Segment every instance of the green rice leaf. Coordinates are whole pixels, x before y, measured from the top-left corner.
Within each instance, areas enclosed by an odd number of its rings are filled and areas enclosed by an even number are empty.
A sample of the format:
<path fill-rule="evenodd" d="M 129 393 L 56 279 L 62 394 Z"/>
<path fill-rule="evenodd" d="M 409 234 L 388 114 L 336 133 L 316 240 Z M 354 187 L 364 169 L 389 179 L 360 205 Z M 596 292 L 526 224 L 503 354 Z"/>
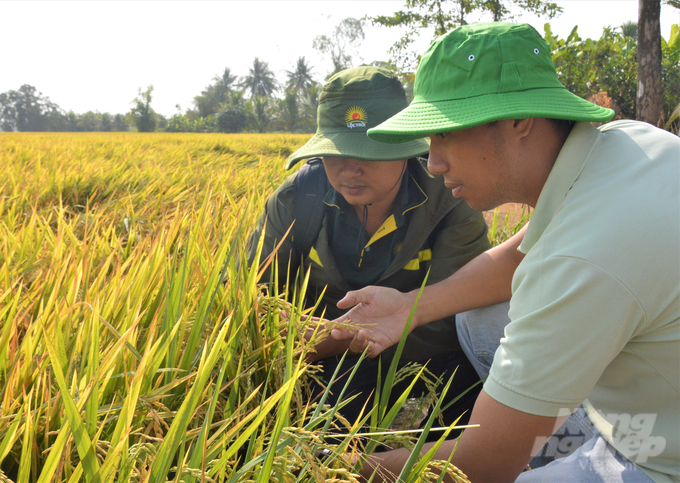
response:
<path fill-rule="evenodd" d="M 179 446 L 185 440 L 187 427 L 194 411 L 199 402 L 206 383 L 215 364 L 224 351 L 225 344 L 224 340 L 231 324 L 225 323 L 217 338 L 217 342 L 206 357 L 205 351 L 198 369 L 197 378 L 176 415 L 168 432 L 158 452 L 151 469 L 150 481 L 154 483 L 163 483 L 170 469 L 172 461 Z"/>
<path fill-rule="evenodd" d="M 100 483 L 100 479 L 95 477 L 99 470 L 99 466 L 93 446 L 76 406 L 71 396 L 63 374 L 59 359 L 46 331 L 42 325 L 44 335 L 43 340 L 46 344 L 54 373 L 61 395 L 65 408 L 66 415 L 71 427 L 75 444 L 84 469 L 86 480 L 89 482 Z"/>
<path fill-rule="evenodd" d="M 15 415 L 12 422 L 6 432 L 0 445 L 0 465 L 11 449 L 16 439 L 17 435 L 17 430 L 21 421 L 23 414 L 24 410 L 24 406 L 21 406 L 18 411 Z"/>

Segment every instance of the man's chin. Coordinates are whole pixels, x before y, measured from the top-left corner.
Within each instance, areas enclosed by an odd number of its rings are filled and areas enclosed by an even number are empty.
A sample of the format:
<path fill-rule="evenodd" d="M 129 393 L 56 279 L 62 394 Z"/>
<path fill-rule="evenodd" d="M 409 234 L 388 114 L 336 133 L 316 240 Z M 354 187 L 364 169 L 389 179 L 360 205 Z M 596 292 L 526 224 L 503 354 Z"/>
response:
<path fill-rule="evenodd" d="M 482 200 L 468 200 L 463 197 L 460 197 L 465 201 L 466 201 L 469 206 L 476 211 L 482 212 L 483 211 L 489 211 L 495 209 L 503 203 L 498 203 Z"/>
<path fill-rule="evenodd" d="M 492 211 L 504 204 L 505 203 L 488 203 L 490 204 L 486 204 L 478 206 L 470 206 L 475 210 L 481 212 Z"/>
<path fill-rule="evenodd" d="M 471 208 L 477 211 L 488 211 L 498 207 L 506 202 L 496 199 L 473 199 L 469 198 L 469 191 L 464 191 L 461 186 L 451 189 L 452 195 L 455 199 L 461 199 L 465 201 Z"/>

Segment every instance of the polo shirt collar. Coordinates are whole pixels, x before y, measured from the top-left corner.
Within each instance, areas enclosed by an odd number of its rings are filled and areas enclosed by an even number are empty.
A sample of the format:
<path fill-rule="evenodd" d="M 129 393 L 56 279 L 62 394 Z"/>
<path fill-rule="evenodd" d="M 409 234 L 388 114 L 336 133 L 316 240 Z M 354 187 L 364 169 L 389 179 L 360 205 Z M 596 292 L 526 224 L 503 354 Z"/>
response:
<path fill-rule="evenodd" d="M 528 228 L 523 240 L 518 249 L 525 254 L 536 244 L 553 218 L 574 183 L 580 174 L 588 160 L 599 138 L 600 131 L 589 122 L 577 122 L 570 133 L 561 150 L 540 194 Z"/>

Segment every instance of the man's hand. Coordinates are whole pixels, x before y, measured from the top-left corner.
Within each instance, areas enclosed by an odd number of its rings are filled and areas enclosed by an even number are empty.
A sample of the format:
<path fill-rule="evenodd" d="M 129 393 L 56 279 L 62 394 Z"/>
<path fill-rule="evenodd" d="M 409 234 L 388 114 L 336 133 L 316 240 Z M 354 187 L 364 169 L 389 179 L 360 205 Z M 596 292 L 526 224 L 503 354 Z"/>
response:
<path fill-rule="evenodd" d="M 495 400 L 482 390 L 471 415 L 469 424 L 479 424 L 478 428 L 471 428 L 464 431 L 456 448 L 457 440 L 446 440 L 435 454 L 434 459 L 446 461 L 455 449 L 451 463 L 467 475 L 468 479 L 473 482 L 488 482 L 507 483 L 514 482 L 530 460 L 567 418 L 566 414 L 559 417 L 548 417 L 532 415 L 509 407 Z M 409 456 L 409 452 L 403 448 L 369 456 L 367 461 L 360 473 L 367 481 L 378 463 L 381 467 L 380 478 L 372 478 L 374 482 L 380 481 L 391 482 L 396 480 L 384 475 L 399 475 Z M 421 450 L 421 454 L 425 454 L 436 443 L 426 443 Z"/>
<path fill-rule="evenodd" d="M 405 326 L 416 298 L 411 293 L 407 294 L 389 288 L 370 286 L 363 289 L 347 293 L 345 297 L 337 303 L 337 307 L 343 309 L 354 307 L 336 321 L 350 320 L 352 323 L 366 327 L 357 331 L 342 329 L 334 329 L 330 335 L 337 340 L 350 340 L 349 349 L 354 352 L 361 353 L 368 347 L 367 356 L 372 357 L 378 356 L 384 350 L 400 341 Z M 411 332 L 417 325 L 414 318 L 410 327 Z"/>

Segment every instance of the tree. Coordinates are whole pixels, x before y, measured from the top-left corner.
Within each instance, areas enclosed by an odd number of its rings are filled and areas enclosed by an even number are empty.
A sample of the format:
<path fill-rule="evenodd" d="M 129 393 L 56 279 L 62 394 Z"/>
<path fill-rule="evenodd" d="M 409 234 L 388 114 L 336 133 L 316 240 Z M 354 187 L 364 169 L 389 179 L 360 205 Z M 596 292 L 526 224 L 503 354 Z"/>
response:
<path fill-rule="evenodd" d="M 629 21 L 623 23 L 620 27 L 621 32 L 624 37 L 629 37 L 636 41 L 637 41 L 638 27 L 637 22 Z"/>
<path fill-rule="evenodd" d="M 237 77 L 231 73 L 230 68 L 225 68 L 222 74 L 213 78 L 214 83 L 209 85 L 202 91 L 200 95 L 194 97 L 194 104 L 200 116 L 206 118 L 218 112 L 222 106 L 228 102 L 229 96 L 232 92 Z"/>
<path fill-rule="evenodd" d="M 586 99 L 604 92 L 612 99 L 618 118 L 634 119 L 636 115 L 637 95 L 637 44 L 633 38 L 624 36 L 618 29 L 605 28 L 600 40 L 580 39 L 576 26 L 565 40 L 552 34 L 549 24 L 545 25 L 545 38 L 551 49 L 559 80 L 572 92 Z M 661 77 L 663 88 L 663 109 L 669 116 L 680 101 L 680 28 L 674 24 L 668 42 L 661 38 L 662 54 L 662 68 Z"/>
<path fill-rule="evenodd" d="M 89 111 L 80 116 L 79 125 L 79 131 L 86 132 L 93 132 L 98 131 L 99 124 L 96 113 Z"/>
<path fill-rule="evenodd" d="M 363 20 L 348 17 L 342 20 L 335 28 L 330 36 L 324 35 L 317 36 L 313 42 L 313 48 L 323 54 L 329 55 L 333 64 L 333 70 L 328 77 L 342 70 L 352 66 L 352 56 L 349 52 L 349 48 L 356 48 L 355 44 L 365 39 L 365 35 L 363 29 Z"/>
<path fill-rule="evenodd" d="M 114 126 L 112 116 L 108 113 L 103 113 L 102 115 L 101 113 L 100 124 L 100 130 L 103 132 L 109 132 L 113 130 Z"/>
<path fill-rule="evenodd" d="M 240 107 L 244 108 L 246 103 L 245 95 L 245 91 L 241 90 L 235 90 L 231 92 L 229 103 L 230 106 Z"/>
<path fill-rule="evenodd" d="M 272 119 L 270 101 L 268 97 L 262 96 L 258 96 L 251 99 L 247 106 L 247 111 L 252 122 L 259 133 L 264 133 Z"/>
<path fill-rule="evenodd" d="M 212 79 L 215 82 L 214 87 L 215 95 L 220 103 L 226 102 L 230 93 L 232 92 L 234 86 L 238 76 L 232 74 L 230 69 L 226 66 L 221 76 L 216 76 Z"/>
<path fill-rule="evenodd" d="M 218 113 L 217 118 L 217 124 L 218 128 L 221 132 L 234 133 L 242 132 L 244 130 L 247 120 L 247 115 L 244 108 L 239 106 L 229 106 Z"/>
<path fill-rule="evenodd" d="M 662 37 L 662 80 L 664 95 L 664 111 L 667 115 L 667 122 L 664 128 L 680 135 L 680 24 L 674 24 L 671 28 L 671 34 L 667 43 Z"/>
<path fill-rule="evenodd" d="M 130 112 L 138 132 L 151 132 L 155 131 L 156 125 L 156 114 L 151 106 L 153 86 L 151 84 L 144 92 L 139 88 L 137 97 L 133 100 L 134 106 Z"/>
<path fill-rule="evenodd" d="M 636 43 L 632 38 L 623 36 L 620 32 L 608 27 L 604 29 L 601 38 L 597 40 L 583 39 L 579 36 L 577 27 L 574 28 L 566 39 L 560 39 L 552 33 L 549 24 L 545 24 L 545 39 L 550 46 L 558 77 L 568 90 L 585 99 L 600 92 L 607 92 L 617 107 L 617 116 L 625 118 L 635 118 L 635 99 L 637 87 L 636 77 Z"/>
<path fill-rule="evenodd" d="M 293 71 L 285 71 L 288 78 L 286 86 L 289 89 L 293 89 L 298 95 L 304 92 L 315 83 L 311 73 L 312 69 L 306 61 L 304 56 L 298 58 L 298 59 Z"/>
<path fill-rule="evenodd" d="M 168 126 L 168 120 L 164 115 L 157 113 L 156 114 L 156 118 L 157 128 L 160 130 L 165 130 Z"/>
<path fill-rule="evenodd" d="M 22 85 L 16 93 L 15 99 L 16 119 L 16 123 L 18 131 L 46 131 L 44 119 L 42 119 L 43 109 L 41 105 L 42 101 L 42 95 L 33 86 L 27 85 Z"/>
<path fill-rule="evenodd" d="M 639 0 L 637 61 L 638 65 L 637 71 L 638 83 L 636 119 L 646 122 L 659 127 L 664 127 L 662 72 L 662 64 L 660 22 L 660 0 Z"/>
<path fill-rule="evenodd" d="M 244 77 L 240 85 L 248 91 L 250 91 L 251 98 L 270 96 L 277 89 L 277 83 L 274 75 L 268 66 L 268 63 L 261 61 L 256 57 L 253 63 L 253 67 L 249 69 L 249 74 Z"/>
<path fill-rule="evenodd" d="M 286 131 L 293 133 L 296 131 L 300 118 L 300 111 L 298 101 L 298 94 L 294 89 L 290 88 L 286 90 L 285 98 L 278 101 L 279 113 L 280 118 Z"/>
<path fill-rule="evenodd" d="M 168 121 L 168 125 L 166 129 L 167 132 L 190 132 L 191 128 L 189 119 L 184 115 L 180 111 L 171 117 Z"/>
<path fill-rule="evenodd" d="M 34 87 L 25 83 L 16 91 L 10 91 L 0 94 L 0 126 L 3 131 L 58 131 L 66 128 L 66 118 L 62 110 Z"/>
<path fill-rule="evenodd" d="M 129 126 L 127 123 L 123 114 L 116 114 L 114 117 L 113 123 L 114 127 L 114 130 L 120 132 L 125 132 L 129 130 Z"/>
<path fill-rule="evenodd" d="M 194 104 L 198 112 L 201 117 L 206 117 L 211 115 L 217 112 L 219 104 L 217 101 L 216 97 L 212 95 L 210 88 L 208 88 L 199 95 L 194 97 Z"/>
<path fill-rule="evenodd" d="M 513 5 L 538 16 L 553 18 L 564 10 L 556 4 L 540 0 L 484 0 L 480 2 L 481 10 L 492 13 L 493 22 L 499 22 L 505 20 L 512 20 L 515 16 L 511 14 L 507 4 Z"/>
<path fill-rule="evenodd" d="M 69 111 L 67 115 L 67 125 L 66 130 L 69 132 L 78 132 L 79 130 L 79 116 L 75 113 L 73 111 Z"/>
<path fill-rule="evenodd" d="M 562 12 L 562 8 L 554 3 L 541 0 L 406 0 L 404 9 L 389 15 L 383 15 L 369 18 L 373 25 L 381 25 L 387 27 L 397 27 L 406 29 L 405 33 L 389 50 L 391 60 L 398 72 L 409 73 L 414 72 L 420 59 L 420 55 L 410 50 L 411 45 L 424 29 L 432 32 L 433 38 L 442 35 L 459 26 L 467 24 L 467 17 L 475 11 L 491 12 L 494 22 L 513 18 L 507 5 L 514 5 L 543 17 L 552 18 Z"/>
<path fill-rule="evenodd" d="M 301 97 L 300 106 L 300 119 L 298 129 L 301 132 L 315 132 L 317 128 L 317 117 L 319 98 L 322 87 L 320 84 L 316 83 L 309 87 L 304 96 Z"/>

